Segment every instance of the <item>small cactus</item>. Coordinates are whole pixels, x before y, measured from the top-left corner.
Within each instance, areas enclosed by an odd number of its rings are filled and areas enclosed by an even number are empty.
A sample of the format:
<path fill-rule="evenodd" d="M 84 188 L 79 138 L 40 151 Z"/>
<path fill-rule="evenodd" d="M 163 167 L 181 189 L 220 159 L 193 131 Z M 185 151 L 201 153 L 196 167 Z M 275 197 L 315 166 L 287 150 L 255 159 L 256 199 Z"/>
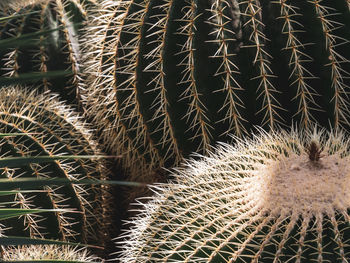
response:
<path fill-rule="evenodd" d="M 123 236 L 121 262 L 129 263 L 136 262 L 180 262 L 230 262 L 241 263 L 245 262 L 258 263 L 297 262 L 301 263 L 318 262 L 346 263 L 350 257 L 350 197 L 349 193 L 350 181 L 350 139 L 339 131 L 330 133 L 316 129 L 300 132 L 263 132 L 248 140 L 237 140 L 235 146 L 219 144 L 216 152 L 200 160 L 187 162 L 186 167 L 174 171 L 175 182 L 153 186 L 155 194 L 150 201 L 146 203 L 140 215 L 131 222 L 133 227 Z"/>
<path fill-rule="evenodd" d="M 36 91 L 30 91 L 23 89 L 7 87 L 0 90 L 0 133 L 6 133 L 18 134 L 14 136 L 7 136 L 0 138 L 0 152 L 1 158 L 12 157 L 50 156 L 66 155 L 75 156 L 79 155 L 92 156 L 100 155 L 87 125 L 82 122 L 77 114 L 57 100 L 57 96 L 46 93 L 40 94 Z M 48 186 L 44 187 L 39 191 L 27 192 L 23 193 L 19 192 L 10 196 L 6 195 L 0 197 L 0 202 L 4 207 L 11 208 L 33 209 L 37 208 L 52 209 L 60 209 L 54 213 L 29 214 L 16 219 L 10 219 L 2 221 L 1 231 L 2 235 L 17 236 L 27 236 L 35 238 L 47 238 L 85 242 L 89 241 L 101 244 L 101 235 L 105 240 L 104 231 L 108 224 L 106 219 L 108 203 L 103 202 L 108 199 L 107 191 L 104 186 L 72 184 L 74 185 Z M 108 178 L 108 173 L 102 161 L 94 159 L 71 159 L 45 163 L 33 163 L 29 165 L 18 167 L 6 167 L 0 168 L 0 178 L 14 179 L 19 178 L 65 178 L 70 180 L 91 179 L 104 179 Z"/>
<path fill-rule="evenodd" d="M 90 23 L 91 47 L 86 52 L 90 61 L 89 70 L 91 76 L 86 93 L 87 111 L 99 126 L 103 137 L 110 149 L 118 154 L 124 154 L 124 166 L 136 170 L 142 167 L 142 172 L 131 172 L 142 176 L 158 167 L 174 165 L 191 152 L 205 153 L 217 141 L 229 141 L 229 134 L 246 135 L 255 124 L 270 129 L 294 123 L 306 128 L 316 120 L 322 125 L 349 126 L 349 111 L 347 90 L 350 84 L 350 52 L 350 22 L 349 1 L 317 0 L 304 1 L 216 0 L 205 1 L 185 0 L 164 0 L 110 1 L 106 0 L 96 19 Z"/>
<path fill-rule="evenodd" d="M 1 26 L 0 35 L 0 40 L 15 37 L 20 37 L 26 34 L 35 33 L 43 33 L 25 45 L 16 45 L 4 52 L 0 53 L 0 74 L 4 76 L 19 76 L 24 73 L 40 72 L 45 73 L 52 71 L 67 71 L 67 75 L 60 78 L 50 79 L 44 78 L 40 83 L 40 87 L 44 90 L 51 90 L 60 94 L 62 98 L 72 104 L 79 104 L 80 71 L 81 53 L 79 42 L 79 32 L 83 26 L 88 16 L 88 11 L 95 4 L 95 0 L 50 0 L 20 1 L 18 0 L 9 2 L 11 14 L 16 15 L 13 19 L 7 20 L 5 24 Z"/>
<path fill-rule="evenodd" d="M 30 260 L 37 262 L 40 260 L 56 260 L 72 262 L 83 263 L 83 262 L 90 263 L 102 263 L 102 260 L 96 257 L 90 255 L 86 249 L 80 249 L 69 246 L 49 245 L 43 245 L 37 246 L 31 245 L 33 246 L 24 246 L 20 247 L 8 248 L 4 251 L 2 258 L 5 262 L 18 261 L 24 261 L 28 262 Z"/>

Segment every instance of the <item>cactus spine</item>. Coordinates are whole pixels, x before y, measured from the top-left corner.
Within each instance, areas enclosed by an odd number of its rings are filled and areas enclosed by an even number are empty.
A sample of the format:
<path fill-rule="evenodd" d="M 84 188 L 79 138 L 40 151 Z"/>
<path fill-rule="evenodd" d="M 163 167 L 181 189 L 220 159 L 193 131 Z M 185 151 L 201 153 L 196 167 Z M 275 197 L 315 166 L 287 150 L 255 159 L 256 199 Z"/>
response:
<path fill-rule="evenodd" d="M 9 157 L 71 155 L 95 155 L 99 153 L 88 128 L 72 110 L 60 103 L 54 95 L 40 94 L 34 91 L 9 87 L 0 91 L 0 133 L 20 133 L 24 135 L 0 138 L 0 154 L 2 158 Z M 2 221 L 1 231 L 2 235 L 18 236 L 27 236 L 41 238 L 52 238 L 64 240 L 86 242 L 96 242 L 103 233 L 108 224 L 105 220 L 107 204 L 103 203 L 107 198 L 106 189 L 102 187 L 73 184 L 75 185 L 47 186 L 32 193 L 20 193 L 10 196 L 1 196 L 0 201 L 5 207 L 14 208 L 33 209 L 37 208 L 54 209 L 66 209 L 62 212 L 48 213 L 38 215 L 30 214 L 17 219 L 11 219 Z M 0 168 L 0 178 L 66 178 L 71 180 L 90 179 L 106 179 L 108 174 L 102 161 L 90 159 L 71 159 L 39 164 L 32 164 L 20 167 L 6 167 Z"/>
<path fill-rule="evenodd" d="M 4 251 L 3 260 L 10 262 L 14 260 L 20 260 L 25 261 L 32 260 L 36 262 L 39 260 L 56 260 L 81 263 L 85 262 L 88 263 L 94 263 L 103 262 L 98 258 L 90 255 L 86 249 L 79 249 L 72 247 L 68 246 L 46 245 L 42 245 L 38 246 L 25 246 L 13 248 L 10 248 Z"/>
<path fill-rule="evenodd" d="M 60 94 L 63 99 L 73 104 L 77 104 L 79 100 L 81 51 L 79 45 L 79 32 L 83 26 L 88 15 L 88 11 L 95 4 L 94 0 L 42 0 L 38 1 L 13 1 L 8 4 L 17 8 L 12 10 L 12 14 L 22 15 L 6 22 L 1 28 L 0 39 L 5 39 L 13 37 L 19 37 L 29 33 L 50 32 L 39 36 L 29 45 L 25 46 L 15 46 L 9 50 L 1 54 L 1 75 L 8 76 L 17 76 L 26 73 L 38 72 L 45 73 L 52 71 L 67 71 L 67 75 L 59 79 L 50 79 L 44 78 L 40 83 L 43 90 L 52 90 Z"/>
<path fill-rule="evenodd" d="M 216 152 L 197 161 L 189 161 L 185 167 L 174 170 L 175 182 L 154 186 L 155 194 L 151 201 L 146 203 L 142 212 L 132 223 L 134 227 L 124 235 L 121 262 L 240 262 L 262 262 L 266 263 L 287 262 L 348 262 L 350 255 L 349 239 L 350 235 L 349 220 L 350 202 L 348 189 L 350 184 L 349 165 L 349 152 L 350 140 L 340 132 L 329 133 L 315 130 L 306 132 L 261 133 L 250 140 L 238 140 L 235 146 L 223 144 L 219 145 Z"/>
<path fill-rule="evenodd" d="M 295 122 L 306 128 L 314 121 L 335 127 L 349 126 L 349 112 L 347 100 L 350 67 L 349 58 L 350 23 L 349 2 L 344 0 L 304 1 L 261 1 L 257 0 L 237 1 L 214 0 L 208 1 L 184 0 L 170 0 L 154 1 L 137 0 L 133 1 L 105 1 L 99 18 L 91 24 L 91 31 L 96 31 L 93 37 L 89 57 L 93 62 L 89 67 L 92 76 L 86 94 L 88 111 L 98 124 L 106 142 L 112 151 L 125 155 L 125 166 L 150 170 L 165 165 L 176 163 L 191 152 L 206 152 L 215 141 L 229 141 L 229 134 L 240 136 L 247 133 L 254 124 L 272 129 Z"/>

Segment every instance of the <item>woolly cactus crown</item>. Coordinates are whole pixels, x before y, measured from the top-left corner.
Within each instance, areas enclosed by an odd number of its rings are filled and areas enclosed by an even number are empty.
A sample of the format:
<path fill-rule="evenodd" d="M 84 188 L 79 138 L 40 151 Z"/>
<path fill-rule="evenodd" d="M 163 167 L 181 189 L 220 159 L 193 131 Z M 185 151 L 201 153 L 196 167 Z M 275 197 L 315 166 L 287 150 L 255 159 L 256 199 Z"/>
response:
<path fill-rule="evenodd" d="M 316 130 L 312 131 L 271 133 L 267 134 L 262 132 L 251 140 L 239 141 L 233 146 L 222 144 L 217 147 L 217 151 L 198 161 L 190 161 L 185 168 L 175 170 L 175 182 L 151 187 L 156 191 L 152 200 L 144 205 L 144 210 L 134 222 L 132 230 L 123 237 L 127 240 L 122 253 L 122 262 L 262 262 L 266 263 L 275 262 L 347 262 L 350 256 L 350 195 L 348 190 L 350 186 L 350 140 L 340 132 L 328 133 Z"/>
<path fill-rule="evenodd" d="M 25 246 L 14 248 L 9 248 L 4 251 L 3 260 L 22 260 L 20 261 L 36 260 L 35 263 L 39 260 L 52 260 L 59 260 L 59 262 L 64 261 L 75 262 L 84 262 L 88 263 L 92 262 L 95 263 L 102 262 L 102 260 L 96 257 L 90 255 L 86 249 L 80 249 L 69 246 L 47 245 L 43 245 L 37 246 L 31 245 L 33 246 Z"/>

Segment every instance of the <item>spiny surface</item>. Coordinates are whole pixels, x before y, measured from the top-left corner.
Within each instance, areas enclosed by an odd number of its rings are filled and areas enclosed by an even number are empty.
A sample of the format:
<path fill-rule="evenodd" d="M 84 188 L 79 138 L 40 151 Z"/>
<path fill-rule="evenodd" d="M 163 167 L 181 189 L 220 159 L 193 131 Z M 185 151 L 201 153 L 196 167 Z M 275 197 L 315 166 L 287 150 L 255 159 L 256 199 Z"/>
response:
<path fill-rule="evenodd" d="M 16 260 L 28 260 L 62 260 L 75 262 L 98 263 L 103 261 L 96 257 L 90 255 L 86 249 L 79 249 L 72 247 L 68 246 L 52 245 L 39 245 L 35 246 L 33 245 L 31 246 L 26 246 L 10 248 L 5 249 L 3 254 L 2 259 L 11 261 Z"/>
<path fill-rule="evenodd" d="M 82 55 L 79 44 L 79 34 L 88 16 L 89 9 L 96 4 L 96 0 L 43 0 L 39 1 L 12 1 L 10 5 L 14 7 L 8 11 L 15 16 L 1 25 L 0 36 L 0 40 L 4 40 L 15 37 L 19 38 L 29 34 L 38 34 L 24 45 L 19 39 L 13 47 L 7 49 L 0 53 L 0 73 L 2 76 L 15 77 L 20 76 L 25 73 L 47 73 L 51 71 L 66 71 L 67 73 L 59 78 L 44 78 L 38 83 L 43 90 L 52 90 L 60 94 L 63 99 L 73 104 L 79 104 L 79 97 L 81 58 Z"/>
<path fill-rule="evenodd" d="M 124 155 L 124 165 L 132 170 L 139 178 L 158 167 L 172 165 L 191 152 L 206 152 L 215 141 L 229 141 L 229 134 L 240 136 L 247 133 L 254 124 L 273 130 L 276 126 L 297 123 L 303 127 L 307 127 L 316 120 L 323 125 L 349 126 L 348 90 L 350 71 L 349 55 L 350 23 L 349 2 L 345 0 L 264 1 L 254 0 L 239 1 L 213 0 L 208 1 L 188 0 L 151 0 L 113 1 L 105 0 L 90 25 L 87 41 L 89 45 L 85 52 L 90 63 L 86 63 L 90 76 L 85 93 L 87 112 L 99 127 L 104 141 L 111 151 Z"/>
<path fill-rule="evenodd" d="M 30 5 L 35 4 L 42 2 L 47 2 L 50 0 L 2 0 L 0 3 L 0 7 L 4 8 L 8 8 L 15 9 Z"/>
<path fill-rule="evenodd" d="M 346 263 L 350 257 L 350 195 L 348 191 L 350 184 L 349 140 L 341 132 L 329 133 L 315 130 L 311 131 L 271 133 L 261 133 L 251 140 L 239 141 L 233 146 L 222 144 L 217 147 L 217 151 L 198 161 L 189 161 L 185 167 L 176 169 L 174 173 L 175 182 L 153 186 L 155 194 L 147 203 L 143 204 L 140 215 L 131 222 L 133 226 L 125 235 L 120 243 L 123 248 L 120 262 L 233 262 L 237 263 L 250 262 L 276 263 L 281 262 L 297 262 L 301 263 L 318 262 Z M 308 150 L 311 141 L 318 142 L 322 151 L 321 158 L 317 161 L 310 160 Z"/>
<path fill-rule="evenodd" d="M 19 133 L 24 135 L 1 137 L 0 142 L 0 158 L 13 157 L 48 156 L 65 155 L 87 155 L 91 156 L 100 155 L 89 128 L 74 111 L 57 100 L 57 95 L 39 94 L 35 91 L 31 92 L 25 89 L 7 87 L 0 91 L 0 133 Z M 92 241 L 101 243 L 100 237 L 104 232 L 106 209 L 108 195 L 104 187 L 75 184 L 62 186 L 46 186 L 30 193 L 26 192 L 0 197 L 1 203 L 8 208 L 27 208 L 66 209 L 53 213 L 47 213 L 39 215 L 31 214 L 23 216 L 17 219 L 11 219 L 3 221 L 3 235 L 55 238 L 85 242 Z M 106 179 L 108 174 L 103 162 L 95 159 L 70 159 L 68 160 L 59 160 L 51 163 L 31 164 L 19 167 L 6 167 L 0 168 L 0 178 L 16 179 L 21 178 L 65 178 L 70 180 L 91 179 Z"/>

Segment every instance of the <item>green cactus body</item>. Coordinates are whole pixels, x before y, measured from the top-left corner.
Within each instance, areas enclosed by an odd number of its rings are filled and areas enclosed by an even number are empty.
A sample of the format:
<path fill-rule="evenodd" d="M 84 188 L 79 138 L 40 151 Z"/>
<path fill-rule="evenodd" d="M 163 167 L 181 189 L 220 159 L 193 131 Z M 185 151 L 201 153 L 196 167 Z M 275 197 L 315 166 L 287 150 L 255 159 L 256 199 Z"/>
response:
<path fill-rule="evenodd" d="M 88 50 L 89 59 L 95 61 L 89 67 L 92 76 L 86 94 L 88 111 L 98 124 L 106 142 L 112 151 L 125 155 L 125 165 L 149 168 L 176 163 L 191 152 L 205 152 L 217 141 L 227 141 L 230 133 L 240 136 L 248 132 L 254 124 L 273 129 L 279 125 L 289 125 L 293 122 L 307 127 L 311 122 L 316 120 L 325 125 L 348 126 L 349 114 L 347 99 L 350 67 L 349 60 L 350 21 L 349 2 L 344 0 L 304 1 L 262 1 L 256 0 L 238 1 L 212 0 L 208 1 L 186 0 L 135 0 L 131 1 L 105 1 L 99 17 L 91 23 L 92 49 Z"/>
<path fill-rule="evenodd" d="M 60 103 L 55 96 L 16 88 L 8 88 L 0 90 L 0 133 L 23 133 L 23 135 L 0 138 L 0 151 L 1 158 L 10 157 L 16 157 L 70 155 L 99 155 L 87 125 L 81 122 L 79 117 L 69 108 Z M 102 187 L 76 184 L 70 185 L 47 186 L 30 193 L 20 193 L 10 196 L 0 196 L 0 202 L 9 208 L 16 208 L 33 209 L 38 208 L 67 210 L 57 212 L 25 215 L 17 219 L 10 219 L 2 221 L 2 235 L 17 236 L 25 236 L 86 242 L 90 241 L 95 242 L 103 235 L 106 211 L 107 204 L 103 204 L 104 198 L 108 199 L 106 190 Z M 108 175 L 102 161 L 90 159 L 70 159 L 40 164 L 32 164 L 15 168 L 11 167 L 0 168 L 0 178 L 66 178 L 70 180 L 91 179 L 106 179 Z"/>
<path fill-rule="evenodd" d="M 69 246 L 47 245 L 33 246 L 25 246 L 13 248 L 9 248 L 4 251 L 3 259 L 5 262 L 18 261 L 22 261 L 26 260 L 26 262 L 29 260 L 37 262 L 40 260 L 46 260 L 43 262 L 48 262 L 48 260 L 61 260 L 58 262 L 71 262 L 84 263 L 82 262 L 91 263 L 98 263 L 103 261 L 96 257 L 90 255 L 86 249 L 79 249 Z"/>
<path fill-rule="evenodd" d="M 2 27 L 0 33 L 0 40 L 15 37 L 20 37 L 26 34 L 49 31 L 50 32 L 37 37 L 36 41 L 26 46 L 15 46 L 9 50 L 1 54 L 1 75 L 6 76 L 17 76 L 23 73 L 40 72 L 44 73 L 52 71 L 67 71 L 67 76 L 53 79 L 44 79 L 40 82 L 43 90 L 52 90 L 60 94 L 63 99 L 73 104 L 77 104 L 77 99 L 79 98 L 80 76 L 79 78 L 81 52 L 79 45 L 78 34 L 82 27 L 88 15 L 88 10 L 93 6 L 94 0 L 81 0 L 77 1 L 69 0 L 47 0 L 31 2 L 13 1 L 13 5 L 17 6 L 15 15 L 22 15 L 8 21 Z"/>
<path fill-rule="evenodd" d="M 318 262 L 346 263 L 350 257 L 350 233 L 349 156 L 350 140 L 340 133 L 328 133 L 315 130 L 311 132 L 300 132 L 262 133 L 249 140 L 238 140 L 235 146 L 223 144 L 219 145 L 216 152 L 196 161 L 189 161 L 185 167 L 176 169 L 174 173 L 174 182 L 153 186 L 155 194 L 150 201 L 144 204 L 140 214 L 131 222 L 133 226 L 123 237 L 120 243 L 123 247 L 121 262 L 204 262 L 233 262 L 237 263 L 250 262 L 274 263 L 281 262 L 297 262 L 301 263 Z"/>

